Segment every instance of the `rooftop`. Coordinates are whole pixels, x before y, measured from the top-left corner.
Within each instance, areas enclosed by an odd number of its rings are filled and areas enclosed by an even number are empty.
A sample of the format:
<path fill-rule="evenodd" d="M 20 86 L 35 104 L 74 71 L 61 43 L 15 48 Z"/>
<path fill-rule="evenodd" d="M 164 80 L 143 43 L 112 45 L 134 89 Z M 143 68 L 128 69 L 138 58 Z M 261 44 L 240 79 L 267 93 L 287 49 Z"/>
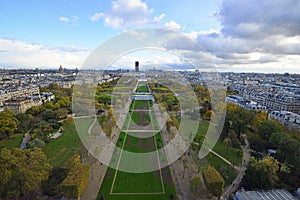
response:
<path fill-rule="evenodd" d="M 234 199 L 237 200 L 297 200 L 295 197 L 286 190 L 284 189 L 279 189 L 279 190 L 261 191 L 239 191 L 234 195 Z"/>

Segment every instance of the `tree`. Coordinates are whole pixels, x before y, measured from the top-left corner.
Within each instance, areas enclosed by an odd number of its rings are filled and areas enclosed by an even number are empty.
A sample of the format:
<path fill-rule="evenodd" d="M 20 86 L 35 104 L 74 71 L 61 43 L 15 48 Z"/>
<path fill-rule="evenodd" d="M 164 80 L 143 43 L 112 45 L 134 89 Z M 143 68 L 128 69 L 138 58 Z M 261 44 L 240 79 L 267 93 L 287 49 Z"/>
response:
<path fill-rule="evenodd" d="M 191 184 L 191 190 L 193 191 L 195 199 L 196 198 L 197 198 L 201 196 L 201 194 L 205 193 L 203 192 L 204 188 L 201 178 L 199 175 L 195 175 L 191 180 L 190 186 Z"/>
<path fill-rule="evenodd" d="M 264 120 L 258 128 L 258 131 L 257 131 L 260 137 L 265 140 L 269 140 L 269 139 L 272 134 L 272 133 L 279 132 L 282 130 L 278 123 L 274 121 L 270 120 L 266 120 L 265 122 Z"/>
<path fill-rule="evenodd" d="M 49 109 L 45 110 L 42 114 L 42 118 L 47 121 L 51 119 L 56 119 L 56 112 Z"/>
<path fill-rule="evenodd" d="M 224 181 L 223 179 L 217 170 L 213 167 L 209 166 L 206 170 L 203 171 L 203 175 L 206 185 L 208 193 L 209 193 L 216 197 L 220 197 L 222 195 L 224 188 Z"/>
<path fill-rule="evenodd" d="M 0 151 L 0 172 L 1 176 L 0 183 L 0 193 L 3 198 L 15 198 L 26 195 L 30 192 L 38 189 L 42 181 L 47 180 L 51 166 L 47 162 L 46 156 L 40 148 L 28 149 L 22 150 L 17 148 L 10 150 L 5 148 Z"/>
<path fill-rule="evenodd" d="M 266 156 L 263 160 L 257 161 L 255 158 L 251 157 L 250 164 L 247 169 L 244 177 L 242 181 L 242 186 L 248 189 L 272 189 L 275 183 L 278 179 L 276 172 L 278 168 L 278 161 L 276 160 L 272 157 Z"/>
<path fill-rule="evenodd" d="M 29 143 L 29 147 L 32 149 L 34 149 L 36 147 L 43 148 L 45 146 L 45 142 L 42 140 L 38 138 L 35 138 L 34 140 Z"/>
<path fill-rule="evenodd" d="M 212 110 L 208 110 L 203 116 L 203 119 L 208 120 L 209 120 L 213 117 L 214 117 L 215 114 L 214 113 Z"/>
<path fill-rule="evenodd" d="M 66 118 L 68 114 L 68 110 L 64 108 L 62 108 L 60 109 L 56 111 L 55 110 L 55 115 L 57 120 L 65 119 Z"/>
<path fill-rule="evenodd" d="M 17 120 L 19 121 L 18 132 L 26 132 L 30 127 L 30 123 L 33 118 L 34 117 L 30 114 L 21 113 L 21 114 L 16 115 Z"/>
<path fill-rule="evenodd" d="M 6 110 L 0 113 L 0 129 L 1 133 L 6 135 L 9 139 L 10 134 L 14 133 L 17 129 L 19 122 L 16 118 L 16 116 L 14 112 L 10 110 Z"/>
<path fill-rule="evenodd" d="M 235 148 L 239 148 L 240 142 L 238 138 L 237 137 L 237 133 L 236 135 L 235 131 L 231 130 L 230 132 L 229 130 L 228 138 L 230 138 L 231 144 L 231 146 Z"/>
<path fill-rule="evenodd" d="M 69 159 L 65 164 L 64 167 L 68 172 L 67 176 L 66 177 L 62 182 L 60 185 L 61 190 L 67 198 L 72 198 L 78 199 L 81 195 L 88 181 L 90 173 L 90 166 L 86 164 L 81 164 L 81 160 L 79 155 L 75 155 Z"/>
<path fill-rule="evenodd" d="M 252 126 L 255 121 L 255 112 L 245 110 L 245 109 L 239 106 L 230 104 L 227 107 L 227 113 L 225 121 L 226 126 L 227 125 L 229 124 L 231 129 L 233 129 L 236 133 L 239 139 L 241 134 L 246 132 L 248 126 Z"/>
<path fill-rule="evenodd" d="M 34 116 L 38 114 L 44 110 L 44 107 L 40 106 L 33 106 L 29 109 L 25 111 L 27 112 L 24 113 L 29 114 L 30 114 Z"/>
<path fill-rule="evenodd" d="M 255 124 L 256 122 L 256 127 L 260 126 L 263 121 L 267 120 L 268 116 L 267 112 L 259 111 L 258 110 L 256 117 L 256 121 Z"/>
<path fill-rule="evenodd" d="M 281 132 L 276 132 L 271 135 L 269 141 L 274 148 L 276 148 L 277 152 L 276 151 L 275 157 L 281 162 L 286 162 L 293 166 L 293 173 L 295 173 L 295 175 L 300 175 L 300 153 L 299 155 L 300 149 L 300 143 L 298 140 L 294 139 L 289 135 L 287 133 Z"/>

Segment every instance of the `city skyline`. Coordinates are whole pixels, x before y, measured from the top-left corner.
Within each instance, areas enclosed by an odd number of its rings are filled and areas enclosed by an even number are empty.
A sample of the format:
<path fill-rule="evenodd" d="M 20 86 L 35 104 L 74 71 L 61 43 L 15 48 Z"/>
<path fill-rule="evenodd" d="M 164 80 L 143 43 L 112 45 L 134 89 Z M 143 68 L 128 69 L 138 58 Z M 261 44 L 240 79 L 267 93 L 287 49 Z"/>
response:
<path fill-rule="evenodd" d="M 0 36 L 0 67 L 29 68 L 56 68 L 61 65 L 67 68 L 79 68 L 91 52 L 104 42 L 114 36 L 138 28 L 168 28 L 194 40 L 210 54 L 219 71 L 278 73 L 300 73 L 299 63 L 300 26 L 299 13 L 300 5 L 296 0 L 286 1 L 246 1 L 238 2 L 230 0 L 196 1 L 175 1 L 169 2 L 134 0 L 104 1 L 94 0 L 86 3 L 78 1 L 59 1 L 43 2 L 29 1 L 23 2 L 15 1 L 3 1 L 0 11 L 2 30 Z M 140 60 L 144 63 L 155 58 L 155 62 L 179 66 L 183 64 L 178 57 L 167 55 L 171 51 L 183 51 L 192 58 L 200 58 L 200 55 L 196 55 L 190 47 L 181 41 L 174 41 L 164 52 L 156 51 L 145 53 L 138 52 L 126 55 L 119 63 L 125 66 L 135 60 Z M 142 39 L 148 35 L 139 34 L 135 37 Z"/>

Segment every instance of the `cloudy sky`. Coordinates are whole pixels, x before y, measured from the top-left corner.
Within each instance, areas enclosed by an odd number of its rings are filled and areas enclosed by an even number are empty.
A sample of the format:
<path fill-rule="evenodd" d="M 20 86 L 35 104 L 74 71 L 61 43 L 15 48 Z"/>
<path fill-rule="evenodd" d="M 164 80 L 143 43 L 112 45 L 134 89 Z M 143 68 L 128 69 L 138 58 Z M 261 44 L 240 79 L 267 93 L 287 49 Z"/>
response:
<path fill-rule="evenodd" d="M 86 1 L 78 0 L 53 0 L 49 1 L 29 0 L 25 1 L 13 0 L 1 0 L 0 7 L 0 67 L 27 67 L 56 68 L 61 64 L 65 67 L 80 67 L 90 53 L 100 45 L 114 36 L 136 28 L 154 27 L 170 29 L 194 40 L 210 54 L 209 62 L 213 61 L 219 71 L 274 72 L 280 72 L 300 73 L 300 0 L 189 0 L 185 1 L 179 0 L 118 0 L 114 1 L 104 0 L 90 0 Z M 148 62 L 155 59 L 155 63 L 163 63 L 180 65 L 182 60 L 173 55 L 153 51 L 149 53 L 137 53 L 125 56 L 116 63 L 120 65 L 126 65 L 139 56 L 148 58 Z M 182 38 L 173 39 L 164 47 L 167 52 L 180 52 L 188 59 L 202 59 L 202 63 L 207 61 Z M 146 36 L 140 33 L 137 38 L 143 40 Z"/>

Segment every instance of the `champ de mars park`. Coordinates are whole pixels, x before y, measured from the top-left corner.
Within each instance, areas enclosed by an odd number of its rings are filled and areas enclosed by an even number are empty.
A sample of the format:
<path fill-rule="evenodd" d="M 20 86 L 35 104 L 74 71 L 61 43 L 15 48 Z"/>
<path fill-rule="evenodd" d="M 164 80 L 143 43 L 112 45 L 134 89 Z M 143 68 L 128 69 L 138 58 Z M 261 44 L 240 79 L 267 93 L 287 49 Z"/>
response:
<path fill-rule="evenodd" d="M 289 173 L 296 173 L 295 168 L 287 162 L 294 163 L 294 159 L 281 163 L 272 156 L 263 155 L 262 146 L 256 146 L 258 141 L 263 142 L 265 133 L 270 133 L 271 142 L 286 140 L 295 145 L 288 134 L 292 133 L 275 121 L 268 121 L 266 113 L 259 111 L 249 111 L 239 106 L 230 103 L 217 105 L 217 109 L 213 109 L 211 104 L 213 92 L 219 96 L 233 95 L 233 91 L 211 90 L 199 84 L 187 85 L 178 72 L 165 72 L 157 70 L 139 71 L 139 61 L 135 61 L 135 71 L 128 71 L 121 77 L 118 72 L 110 79 L 94 86 L 84 83 L 66 89 L 54 83 L 44 87 L 39 87 L 40 91 L 55 95 L 53 99 L 39 106 L 33 106 L 24 113 L 15 113 L 9 109 L 1 112 L 1 125 L 5 135 L 0 141 L 1 155 L 1 169 L 3 176 L 1 180 L 1 195 L 7 199 L 21 198 L 28 199 L 133 199 L 226 199 L 250 194 L 238 188 L 254 189 L 254 195 L 275 195 L 286 198 L 295 198 L 285 189 L 274 190 L 275 186 L 285 182 L 278 179 L 281 173 L 291 177 Z M 227 110 L 223 128 L 218 127 L 216 115 L 224 113 L 225 105 Z M 65 74 L 61 66 L 57 73 Z M 258 187 L 267 189 L 260 194 Z M 82 73 L 95 74 L 93 70 Z M 256 151 L 250 150 L 250 143 Z"/>

